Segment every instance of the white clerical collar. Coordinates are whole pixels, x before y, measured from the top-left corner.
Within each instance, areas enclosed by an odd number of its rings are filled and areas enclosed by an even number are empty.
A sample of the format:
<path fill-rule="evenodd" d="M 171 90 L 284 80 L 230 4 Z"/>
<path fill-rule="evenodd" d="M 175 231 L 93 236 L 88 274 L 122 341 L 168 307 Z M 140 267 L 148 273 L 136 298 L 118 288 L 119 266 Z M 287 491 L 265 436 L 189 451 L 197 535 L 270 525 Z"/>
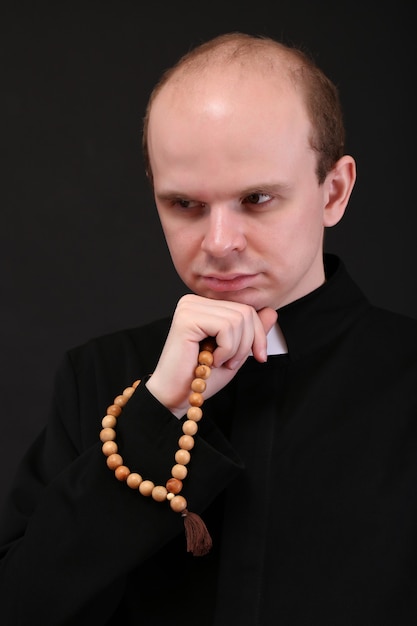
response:
<path fill-rule="evenodd" d="M 268 355 L 273 355 L 284 354 L 288 353 L 288 348 L 284 336 L 280 327 L 278 323 L 276 323 L 269 332 L 267 336 L 267 351 Z"/>

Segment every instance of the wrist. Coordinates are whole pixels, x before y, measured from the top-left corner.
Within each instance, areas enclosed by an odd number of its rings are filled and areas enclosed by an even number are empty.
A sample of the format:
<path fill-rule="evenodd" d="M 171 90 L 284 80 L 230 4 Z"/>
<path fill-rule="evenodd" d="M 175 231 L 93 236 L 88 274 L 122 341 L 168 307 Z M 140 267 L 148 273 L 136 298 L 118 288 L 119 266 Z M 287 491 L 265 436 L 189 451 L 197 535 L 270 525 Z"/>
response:
<path fill-rule="evenodd" d="M 148 390 L 156 399 L 161 404 L 173 414 L 177 419 L 181 419 L 187 411 L 188 406 L 186 398 L 184 403 L 177 406 L 173 405 L 169 398 L 168 399 L 167 394 L 160 390 L 164 387 L 158 384 L 158 379 L 157 375 L 150 374 L 147 378 L 145 385 Z"/>

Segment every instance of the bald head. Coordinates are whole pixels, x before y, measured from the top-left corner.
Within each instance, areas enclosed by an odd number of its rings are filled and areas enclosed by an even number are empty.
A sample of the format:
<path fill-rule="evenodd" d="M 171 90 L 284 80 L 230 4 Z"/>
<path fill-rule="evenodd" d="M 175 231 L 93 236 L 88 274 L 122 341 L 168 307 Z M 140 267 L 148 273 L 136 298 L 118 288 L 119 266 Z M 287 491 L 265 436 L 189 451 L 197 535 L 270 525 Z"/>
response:
<path fill-rule="evenodd" d="M 261 80 L 272 82 L 278 90 L 294 91 L 305 110 L 310 123 L 309 142 L 311 147 L 317 154 L 317 165 L 316 170 L 318 181 L 322 183 L 327 174 L 343 153 L 344 145 L 344 129 L 340 104 L 336 88 L 311 59 L 298 49 L 292 48 L 269 38 L 257 37 L 240 33 L 232 33 L 217 37 L 197 47 L 181 58 L 176 65 L 165 72 L 151 94 L 144 121 L 143 144 L 146 171 L 152 183 L 152 163 L 148 142 L 149 125 L 153 107 L 162 93 L 165 101 L 169 100 L 169 106 L 180 107 L 187 103 L 187 98 L 200 98 L 200 110 L 203 97 L 210 93 L 210 105 L 212 116 L 216 113 L 216 106 L 222 107 L 220 96 L 216 105 L 215 95 L 235 91 L 237 99 L 247 79 L 256 79 L 253 88 L 260 89 L 259 100 L 263 99 Z M 256 106 L 252 115 L 257 114 Z"/>

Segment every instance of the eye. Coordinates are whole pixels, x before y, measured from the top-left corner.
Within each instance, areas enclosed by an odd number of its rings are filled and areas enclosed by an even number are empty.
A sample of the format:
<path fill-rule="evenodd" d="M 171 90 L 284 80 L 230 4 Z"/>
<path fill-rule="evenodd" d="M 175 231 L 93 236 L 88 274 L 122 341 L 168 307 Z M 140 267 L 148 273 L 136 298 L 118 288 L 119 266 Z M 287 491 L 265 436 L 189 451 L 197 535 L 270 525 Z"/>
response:
<path fill-rule="evenodd" d="M 171 201 L 171 206 L 186 210 L 202 208 L 205 206 L 203 203 L 197 201 L 182 199 L 184 198 L 173 198 Z"/>
<path fill-rule="evenodd" d="M 257 205 L 261 205 L 266 203 L 271 200 L 272 196 L 271 195 L 259 192 L 253 192 L 244 198 L 244 203 L 249 204 Z"/>

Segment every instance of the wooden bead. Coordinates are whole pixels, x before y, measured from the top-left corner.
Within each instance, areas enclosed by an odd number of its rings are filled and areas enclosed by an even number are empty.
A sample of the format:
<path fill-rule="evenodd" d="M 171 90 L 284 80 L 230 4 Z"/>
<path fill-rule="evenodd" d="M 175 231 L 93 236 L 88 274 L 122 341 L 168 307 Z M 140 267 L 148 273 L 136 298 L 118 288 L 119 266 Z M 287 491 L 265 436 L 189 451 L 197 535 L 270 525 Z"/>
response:
<path fill-rule="evenodd" d="M 129 474 L 126 481 L 128 486 L 133 489 L 138 489 L 142 481 L 143 480 L 141 475 L 137 473 L 134 472 Z"/>
<path fill-rule="evenodd" d="M 174 478 L 170 478 L 167 482 L 166 484 L 166 488 L 168 492 L 175 494 L 177 494 L 182 490 L 183 484 L 181 480 Z"/>
<path fill-rule="evenodd" d="M 194 439 L 192 436 L 188 435 L 183 435 L 179 438 L 178 443 L 179 447 L 183 450 L 191 450 L 194 446 Z"/>
<path fill-rule="evenodd" d="M 100 433 L 100 440 L 103 442 L 115 440 L 116 436 L 116 431 L 112 428 L 103 428 Z"/>
<path fill-rule="evenodd" d="M 216 341 L 214 337 L 207 337 L 200 342 L 200 350 L 205 351 L 213 352 L 216 349 L 217 345 Z"/>
<path fill-rule="evenodd" d="M 158 485 L 153 488 L 152 493 L 152 498 L 156 501 L 161 502 L 165 500 L 167 496 L 167 490 L 165 487 Z"/>
<path fill-rule="evenodd" d="M 116 453 L 107 457 L 107 464 L 110 469 L 114 470 L 118 467 L 122 465 L 123 465 L 123 459 L 120 454 Z"/>
<path fill-rule="evenodd" d="M 117 396 L 116 397 L 114 400 L 114 404 L 120 407 L 124 407 L 126 403 L 127 403 L 129 398 L 121 394 Z"/>
<path fill-rule="evenodd" d="M 208 379 L 211 373 L 211 370 L 209 366 L 205 365 L 198 365 L 195 369 L 195 376 L 204 380 Z"/>
<path fill-rule="evenodd" d="M 184 434 L 192 436 L 196 434 L 198 430 L 198 426 L 196 422 L 192 420 L 188 420 L 183 423 L 182 430 Z"/>
<path fill-rule="evenodd" d="M 206 365 L 210 367 L 212 366 L 214 359 L 213 354 L 207 350 L 204 350 L 199 353 L 198 357 L 198 361 L 199 365 Z"/>
<path fill-rule="evenodd" d="M 201 420 L 203 414 L 201 408 L 200 408 L 196 406 L 193 406 L 188 409 L 187 413 L 187 417 L 191 420 L 197 422 Z"/>
<path fill-rule="evenodd" d="M 195 378 L 192 382 L 191 387 L 192 391 L 200 393 L 203 393 L 206 389 L 206 384 L 204 380 L 200 378 Z"/>
<path fill-rule="evenodd" d="M 104 455 L 108 457 L 112 454 L 113 454 L 117 453 L 118 449 L 117 443 L 114 441 L 110 440 L 103 443 L 102 450 Z"/>
<path fill-rule="evenodd" d="M 130 473 L 130 469 L 124 465 L 119 465 L 115 470 L 115 475 L 118 480 L 122 482 L 126 480 Z"/>
<path fill-rule="evenodd" d="M 175 496 L 170 501 L 170 505 L 173 511 L 179 513 L 185 510 L 187 506 L 187 502 L 186 500 L 183 496 L 177 495 Z"/>
<path fill-rule="evenodd" d="M 120 416 L 122 409 L 121 407 L 115 404 L 113 404 L 108 407 L 107 408 L 107 414 L 113 415 L 116 417 Z"/>
<path fill-rule="evenodd" d="M 180 449 L 176 451 L 175 458 L 176 462 L 179 464 L 185 465 L 189 463 L 191 456 L 189 452 L 190 451 Z"/>
<path fill-rule="evenodd" d="M 117 421 L 116 417 L 112 415 L 105 415 L 102 420 L 101 424 L 103 428 L 115 428 Z"/>
<path fill-rule="evenodd" d="M 122 395 L 130 399 L 135 391 L 135 388 L 132 386 L 128 386 L 130 387 L 126 387 L 123 392 Z"/>
<path fill-rule="evenodd" d="M 149 480 L 144 480 L 140 483 L 139 488 L 139 490 L 142 495 L 147 496 L 151 496 L 153 490 L 155 486 L 153 482 Z"/>
<path fill-rule="evenodd" d="M 172 467 L 171 473 L 173 477 L 177 479 L 182 480 L 187 476 L 188 470 L 183 464 L 177 464 Z"/>
<path fill-rule="evenodd" d="M 195 406 L 199 407 L 203 405 L 204 399 L 201 393 L 193 392 L 189 395 L 189 402 L 191 406 Z"/>

